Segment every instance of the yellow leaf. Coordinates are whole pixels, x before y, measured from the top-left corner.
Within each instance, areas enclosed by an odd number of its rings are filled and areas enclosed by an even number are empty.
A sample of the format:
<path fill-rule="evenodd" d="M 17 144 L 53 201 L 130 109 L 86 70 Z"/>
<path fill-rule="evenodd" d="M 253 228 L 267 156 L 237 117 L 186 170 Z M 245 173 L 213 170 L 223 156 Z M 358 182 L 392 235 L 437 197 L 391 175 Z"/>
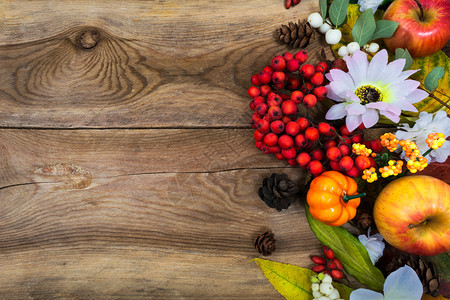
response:
<path fill-rule="evenodd" d="M 258 258 L 252 259 L 261 269 L 264 275 L 281 295 L 287 299 L 296 299 L 309 300 L 313 299 L 311 285 L 310 277 L 318 274 L 307 268 L 303 268 L 293 265 L 285 264 Z M 342 284 L 333 282 L 333 286 L 339 291 L 341 298 L 348 300 L 352 289 Z"/>
<path fill-rule="evenodd" d="M 450 106 L 450 60 L 443 51 L 438 51 L 437 53 L 423 58 L 418 58 L 414 59 L 413 64 L 410 68 L 412 70 L 419 69 L 421 70 L 411 76 L 411 78 L 420 82 L 422 88 L 426 76 L 432 69 L 438 66 L 442 66 L 445 72 L 444 76 L 439 80 L 439 84 L 437 88 L 434 92 L 435 96 L 441 100 L 449 106 Z M 427 98 L 413 105 L 420 111 L 425 111 L 429 113 L 433 113 L 442 110 L 448 114 L 450 113 L 450 109 L 431 97 L 427 97 Z"/>

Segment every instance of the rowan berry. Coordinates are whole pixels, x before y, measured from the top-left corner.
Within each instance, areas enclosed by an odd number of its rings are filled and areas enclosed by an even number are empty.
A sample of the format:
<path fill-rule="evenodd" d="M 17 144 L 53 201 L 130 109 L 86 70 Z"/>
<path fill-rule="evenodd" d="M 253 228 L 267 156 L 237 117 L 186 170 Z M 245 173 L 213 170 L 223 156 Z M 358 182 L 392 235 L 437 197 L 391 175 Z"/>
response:
<path fill-rule="evenodd" d="M 257 85 L 261 85 L 261 82 L 259 80 L 259 74 L 256 74 L 251 77 L 251 81 L 252 85 L 259 86 Z"/>
<path fill-rule="evenodd" d="M 286 67 L 287 71 L 291 72 L 295 72 L 299 69 L 301 64 L 299 60 L 297 59 L 292 59 L 287 62 Z"/>
<path fill-rule="evenodd" d="M 314 87 L 311 83 L 307 82 L 303 85 L 302 86 L 301 91 L 305 94 L 309 94 L 310 92 L 311 91 L 312 91 Z"/>
<path fill-rule="evenodd" d="M 344 171 L 348 171 L 352 169 L 354 165 L 354 162 L 352 158 L 348 156 L 343 156 L 339 161 L 339 165 L 340 169 Z"/>
<path fill-rule="evenodd" d="M 290 136 L 286 134 L 284 134 L 278 138 L 278 144 L 281 148 L 286 149 L 287 149 L 293 146 L 294 144 L 293 138 Z"/>
<path fill-rule="evenodd" d="M 338 270 L 331 270 L 331 274 L 330 274 L 333 278 L 337 279 L 341 279 L 344 278 L 344 275 L 342 271 Z"/>
<path fill-rule="evenodd" d="M 317 102 L 317 100 L 316 96 L 312 94 L 309 94 L 305 96 L 304 95 L 303 102 L 308 108 L 315 106 Z"/>
<path fill-rule="evenodd" d="M 268 148 L 271 153 L 277 153 L 281 152 L 281 148 L 278 146 L 269 146 Z"/>
<path fill-rule="evenodd" d="M 345 156 L 350 155 L 351 151 L 350 152 L 350 147 L 344 144 L 339 145 L 338 147 L 341 152 L 342 156 Z"/>
<path fill-rule="evenodd" d="M 276 158 L 279 160 L 283 160 L 284 158 L 283 154 L 280 152 L 276 152 L 278 153 L 274 153 Z"/>
<path fill-rule="evenodd" d="M 315 160 L 322 161 L 324 157 L 324 153 L 321 149 L 317 149 L 312 152 L 311 153 L 310 155 L 313 160 Z"/>
<path fill-rule="evenodd" d="M 278 136 L 276 134 L 272 133 L 267 133 L 264 137 L 263 141 L 267 146 L 271 147 L 277 145 L 278 140 Z"/>
<path fill-rule="evenodd" d="M 379 153 L 383 150 L 383 147 L 380 140 L 378 139 L 370 141 L 370 145 L 369 147 L 374 151 L 372 152 Z"/>
<path fill-rule="evenodd" d="M 319 132 L 317 128 L 313 127 L 308 127 L 305 131 L 305 138 L 310 141 L 313 142 L 317 141 L 319 137 Z"/>
<path fill-rule="evenodd" d="M 334 256 L 334 251 L 330 248 L 326 246 L 324 246 L 322 247 L 323 251 L 325 257 L 330 260 L 334 259 L 335 255 Z"/>
<path fill-rule="evenodd" d="M 323 171 L 323 166 L 321 162 L 317 160 L 312 160 L 308 163 L 307 167 L 308 171 L 313 175 L 318 175 L 322 173 Z"/>
<path fill-rule="evenodd" d="M 292 120 L 291 119 L 291 118 L 285 115 L 284 114 L 282 118 L 281 119 L 281 120 L 285 125 Z"/>
<path fill-rule="evenodd" d="M 292 136 L 297 136 L 300 130 L 300 126 L 297 122 L 291 121 L 286 124 L 286 133 Z"/>
<path fill-rule="evenodd" d="M 268 110 L 268 114 L 267 114 L 270 118 L 272 120 L 276 120 L 281 119 L 281 118 L 283 114 L 281 108 L 278 106 L 271 106 Z"/>
<path fill-rule="evenodd" d="M 297 166 L 297 162 L 296 162 L 295 158 L 288 158 L 290 159 L 286 159 L 286 162 L 291 166 Z"/>
<path fill-rule="evenodd" d="M 302 118 L 297 119 L 297 122 L 300 126 L 300 131 L 304 131 L 305 130 L 310 126 L 310 122 L 304 117 L 300 117 Z"/>
<path fill-rule="evenodd" d="M 303 78 L 308 79 L 310 79 L 315 73 L 315 67 L 313 65 L 309 64 L 304 64 L 300 69 L 300 74 Z"/>
<path fill-rule="evenodd" d="M 290 96 L 286 94 L 280 94 L 280 96 L 282 99 L 283 100 L 289 100 L 290 98 Z"/>
<path fill-rule="evenodd" d="M 344 270 L 343 266 L 339 259 L 335 258 L 333 260 L 336 265 L 336 269 L 340 270 Z"/>
<path fill-rule="evenodd" d="M 325 135 L 331 131 L 331 127 L 328 123 L 322 122 L 320 123 L 319 123 L 317 128 L 318 128 L 320 134 Z"/>
<path fill-rule="evenodd" d="M 258 96 L 256 97 L 252 100 L 255 105 L 259 104 L 260 103 L 264 103 L 266 102 L 265 98 L 261 96 Z"/>
<path fill-rule="evenodd" d="M 267 113 L 268 109 L 268 107 L 266 103 L 260 103 L 256 105 L 255 110 L 259 115 L 263 116 Z"/>
<path fill-rule="evenodd" d="M 341 153 L 339 149 L 340 148 L 335 147 L 331 147 L 327 149 L 326 154 L 327 158 L 334 161 L 339 161 L 341 158 Z"/>
<path fill-rule="evenodd" d="M 290 90 L 295 90 L 299 87 L 300 83 L 299 79 L 295 78 L 296 77 L 293 77 L 289 78 L 286 82 L 286 88 Z"/>
<path fill-rule="evenodd" d="M 354 143 L 361 143 L 363 140 L 362 134 L 358 134 L 351 137 L 351 142 Z"/>
<path fill-rule="evenodd" d="M 284 84 L 285 80 L 286 80 L 286 76 L 284 72 L 280 71 L 275 71 L 272 75 L 272 80 L 275 85 L 280 84 Z"/>
<path fill-rule="evenodd" d="M 272 62 L 271 67 L 276 71 L 283 71 L 286 67 L 286 63 L 285 59 L 281 56 L 275 56 L 272 60 Z"/>
<path fill-rule="evenodd" d="M 295 52 L 294 58 L 299 60 L 301 64 L 302 64 L 307 61 L 308 57 L 308 56 L 307 52 L 302 50 L 303 51 L 300 51 L 296 53 Z"/>
<path fill-rule="evenodd" d="M 260 115 L 256 116 L 257 117 L 253 116 L 250 122 L 251 127 L 255 129 L 257 128 L 257 126 L 258 122 L 262 119 L 258 116 Z"/>
<path fill-rule="evenodd" d="M 252 98 L 253 98 L 260 95 L 261 93 L 260 89 L 254 86 L 251 86 L 248 90 L 248 95 Z"/>
<path fill-rule="evenodd" d="M 254 135 L 255 140 L 260 141 L 262 141 L 265 135 L 264 134 L 257 130 L 255 130 Z"/>
<path fill-rule="evenodd" d="M 263 143 L 263 144 L 260 149 L 264 154 L 270 154 L 270 151 L 268 146 Z"/>
<path fill-rule="evenodd" d="M 308 153 L 304 152 L 302 152 L 298 154 L 296 159 L 298 163 L 301 167 L 303 167 L 307 166 L 310 161 L 311 161 L 311 157 Z"/>
<path fill-rule="evenodd" d="M 268 72 L 264 71 L 261 71 L 258 75 L 258 79 L 259 83 L 264 85 L 265 84 L 269 84 L 272 79 L 272 74 Z"/>
<path fill-rule="evenodd" d="M 272 67 L 271 66 L 267 66 L 263 68 L 263 71 L 268 72 L 270 74 L 272 74 L 274 71 Z"/>
<path fill-rule="evenodd" d="M 255 141 L 255 144 L 256 148 L 261 149 L 261 148 L 263 144 L 263 142 L 261 141 Z"/>
<path fill-rule="evenodd" d="M 313 74 L 314 75 L 310 78 L 310 82 L 314 85 L 317 86 L 323 85 L 321 84 L 323 83 L 325 78 L 323 74 L 324 73 L 317 72 Z"/>
<path fill-rule="evenodd" d="M 292 159 L 296 157 L 296 149 L 295 151 L 294 147 L 289 147 L 291 148 L 283 149 L 282 148 L 281 152 L 286 159 Z"/>
<path fill-rule="evenodd" d="M 293 54 L 289 52 L 285 52 L 282 56 L 285 60 L 287 62 L 290 60 L 294 59 L 294 58 Z"/>
<path fill-rule="evenodd" d="M 339 171 L 341 171 L 342 170 L 338 161 L 329 161 L 329 166 L 330 166 L 332 170 Z"/>
<path fill-rule="evenodd" d="M 269 107 L 274 106 L 280 106 L 283 101 L 280 95 L 277 94 L 273 92 L 271 92 L 267 97 L 267 103 Z"/>
<path fill-rule="evenodd" d="M 294 139 L 294 143 L 297 147 L 301 148 L 305 148 L 307 144 L 307 142 L 305 136 L 302 134 L 297 134 Z"/>
<path fill-rule="evenodd" d="M 355 164 L 360 170 L 364 170 L 365 169 L 370 168 L 371 163 L 370 162 L 369 158 L 366 156 L 357 156 L 355 160 Z"/>
<path fill-rule="evenodd" d="M 278 83 L 274 83 L 275 88 L 278 90 L 282 90 L 285 86 L 285 82 L 280 82 Z"/>
<path fill-rule="evenodd" d="M 329 260 L 326 265 L 327 265 L 327 268 L 332 270 L 336 269 L 336 263 L 334 261 L 330 260 Z"/>
<path fill-rule="evenodd" d="M 348 129 L 346 125 L 342 125 L 339 130 L 341 134 L 341 135 L 345 136 L 349 136 L 351 133 Z"/>
<path fill-rule="evenodd" d="M 304 96 L 302 92 L 297 90 L 297 91 L 292 92 L 290 99 L 296 103 L 296 104 L 300 104 L 302 101 Z"/>
<path fill-rule="evenodd" d="M 258 123 L 257 124 L 257 130 L 258 130 L 262 133 L 268 133 L 270 129 L 269 121 L 268 121 L 264 119 L 260 119 Z"/>
<path fill-rule="evenodd" d="M 317 97 L 318 101 L 320 101 L 324 99 L 327 95 L 328 90 L 327 89 L 325 86 L 319 86 L 313 89 L 313 94 Z"/>
<path fill-rule="evenodd" d="M 346 175 L 353 178 L 360 176 L 361 172 L 361 170 L 355 166 L 353 166 L 350 170 L 346 171 Z"/>
<path fill-rule="evenodd" d="M 294 101 L 290 100 L 287 100 L 282 103 L 281 108 L 283 112 L 283 114 L 288 115 L 293 115 L 297 113 L 297 106 Z"/>
<path fill-rule="evenodd" d="M 264 97 L 268 95 L 272 90 L 270 86 L 268 85 L 263 85 L 260 87 L 261 95 L 261 96 L 265 96 Z"/>
<path fill-rule="evenodd" d="M 278 134 L 282 133 L 283 132 L 285 128 L 285 124 L 280 120 L 276 120 L 270 123 L 270 128 L 273 133 Z"/>
<path fill-rule="evenodd" d="M 315 70 L 317 72 L 326 73 L 328 69 L 328 64 L 327 66 L 326 62 L 320 62 L 316 65 Z"/>

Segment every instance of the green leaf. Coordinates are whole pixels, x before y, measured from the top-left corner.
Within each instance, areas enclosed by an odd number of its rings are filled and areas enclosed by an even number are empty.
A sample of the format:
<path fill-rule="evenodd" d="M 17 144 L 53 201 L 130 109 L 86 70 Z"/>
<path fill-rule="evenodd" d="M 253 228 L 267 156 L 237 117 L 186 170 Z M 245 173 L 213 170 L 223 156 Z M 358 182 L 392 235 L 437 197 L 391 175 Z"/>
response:
<path fill-rule="evenodd" d="M 261 269 L 264 275 L 281 295 L 287 299 L 300 299 L 309 300 L 313 299 L 311 287 L 310 277 L 318 274 L 307 268 L 303 268 L 293 265 L 285 264 L 258 258 L 252 259 Z M 348 300 L 352 289 L 344 284 L 333 282 L 333 286 L 339 291 L 341 298 Z"/>
<path fill-rule="evenodd" d="M 424 85 L 427 90 L 431 92 L 432 92 L 437 88 L 439 80 L 443 77 L 445 73 L 444 69 L 440 66 L 437 66 L 429 72 L 424 81 Z"/>
<path fill-rule="evenodd" d="M 382 38 L 390 38 L 395 32 L 399 24 L 398 22 L 387 20 L 380 20 L 376 21 L 376 27 L 374 32 L 370 40 L 374 40 Z"/>
<path fill-rule="evenodd" d="M 325 22 L 325 20 L 327 16 L 327 8 L 328 8 L 327 4 L 327 0 L 319 0 L 320 12 L 323 19 Z"/>
<path fill-rule="evenodd" d="M 328 226 L 312 217 L 309 211 L 309 207 L 307 205 L 305 208 L 307 219 L 312 230 L 318 239 L 325 245 L 329 247 L 334 251 L 336 256 L 342 263 L 347 272 L 361 283 L 367 285 L 371 290 L 381 291 L 385 280 L 383 275 L 380 270 L 373 265 L 366 249 L 356 237 L 349 233 L 346 229 L 339 227 Z"/>
<path fill-rule="evenodd" d="M 344 21 L 346 17 L 348 5 L 349 5 L 349 0 L 334 0 L 331 4 L 329 10 L 329 16 L 332 23 L 337 27 L 341 25 Z"/>
<path fill-rule="evenodd" d="M 406 61 L 403 70 L 406 70 L 410 68 L 413 62 L 413 60 L 408 50 L 407 49 L 397 48 L 395 51 L 394 59 L 396 60 L 402 58 L 404 58 Z"/>
<path fill-rule="evenodd" d="M 361 47 L 365 45 L 368 41 L 369 42 L 376 28 L 375 19 L 374 20 L 373 10 L 369 9 L 364 11 L 357 20 L 352 30 L 352 36 L 354 41 L 358 43 Z"/>

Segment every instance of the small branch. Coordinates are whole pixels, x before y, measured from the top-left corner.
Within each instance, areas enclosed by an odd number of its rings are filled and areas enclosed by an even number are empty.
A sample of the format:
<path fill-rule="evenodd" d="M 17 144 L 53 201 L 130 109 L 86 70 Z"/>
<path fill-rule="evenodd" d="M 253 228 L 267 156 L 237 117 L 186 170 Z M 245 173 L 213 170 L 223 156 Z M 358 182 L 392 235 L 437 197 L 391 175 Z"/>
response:
<path fill-rule="evenodd" d="M 434 99 L 444 106 L 448 109 L 450 109 L 450 106 L 440 99 L 435 96 L 433 92 L 431 93 L 430 93 L 424 88 L 420 86 L 419 85 L 419 89 L 421 89 L 425 91 L 430 95 L 428 96 Z"/>

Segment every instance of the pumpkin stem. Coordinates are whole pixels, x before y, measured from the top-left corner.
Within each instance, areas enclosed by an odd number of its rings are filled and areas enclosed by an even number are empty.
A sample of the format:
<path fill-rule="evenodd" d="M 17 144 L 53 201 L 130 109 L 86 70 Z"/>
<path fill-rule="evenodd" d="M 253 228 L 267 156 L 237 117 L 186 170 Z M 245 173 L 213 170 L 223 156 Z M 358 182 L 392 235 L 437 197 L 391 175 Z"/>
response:
<path fill-rule="evenodd" d="M 359 193 L 361 194 L 351 195 L 352 196 L 344 195 L 343 197 L 343 201 L 346 203 L 348 203 L 349 200 L 362 197 L 366 196 L 366 193 Z"/>

